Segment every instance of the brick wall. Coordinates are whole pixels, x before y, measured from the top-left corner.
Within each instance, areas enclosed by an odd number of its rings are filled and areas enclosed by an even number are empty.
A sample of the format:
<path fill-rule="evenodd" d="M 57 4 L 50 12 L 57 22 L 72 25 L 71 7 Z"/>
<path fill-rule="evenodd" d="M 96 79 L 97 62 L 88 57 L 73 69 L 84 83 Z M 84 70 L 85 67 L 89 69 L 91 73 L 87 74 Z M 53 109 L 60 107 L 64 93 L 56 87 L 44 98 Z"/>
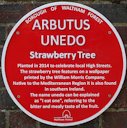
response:
<path fill-rule="evenodd" d="M 58 1 L 56 0 L 44 0 L 13 0 L 0 0 L 0 54 L 1 56 L 2 49 L 6 38 L 8 34 L 11 29 L 20 18 L 25 14 L 34 8 L 49 2 L 54 1 Z M 9 96 L 4 86 L 4 84 L 1 75 L 0 76 L 0 128 L 54 128 L 51 126 L 49 126 L 38 122 L 32 119 L 23 113 L 13 102 Z M 118 97 L 111 107 L 105 112 L 97 118 L 87 123 L 77 126 L 71 127 L 74 128 L 127 128 L 127 81 L 125 80 L 122 90 Z M 127 48 L 127 0 L 123 1 L 119 0 L 112 0 L 108 1 L 102 0 L 70 0 L 76 2 L 85 4 L 97 10 L 106 16 L 114 25 L 120 34 L 123 40 L 125 48 Z"/>

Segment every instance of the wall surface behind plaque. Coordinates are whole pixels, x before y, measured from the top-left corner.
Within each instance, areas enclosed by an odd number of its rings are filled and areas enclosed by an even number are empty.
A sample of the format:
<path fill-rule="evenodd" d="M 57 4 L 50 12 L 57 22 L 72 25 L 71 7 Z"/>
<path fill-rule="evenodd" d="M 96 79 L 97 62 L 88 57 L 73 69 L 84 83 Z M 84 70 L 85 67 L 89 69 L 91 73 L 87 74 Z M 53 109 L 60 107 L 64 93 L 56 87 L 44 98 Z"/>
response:
<path fill-rule="evenodd" d="M 2 51 L 4 43 L 6 39 L 8 34 L 17 21 L 24 15 L 31 10 L 46 3 L 49 3 L 55 1 L 53 0 L 0 0 L 0 56 Z M 38 122 L 32 119 L 23 113 L 13 102 L 9 96 L 4 86 L 3 79 L 2 81 L 2 77 L 0 74 L 0 128 L 53 128 L 53 126 L 49 126 Z M 87 123 L 80 125 L 72 127 L 73 128 L 127 128 L 127 80 L 125 80 L 122 90 L 118 97 L 110 108 L 105 112 L 97 118 Z M 108 18 L 114 25 L 120 34 L 124 43 L 125 49 L 127 49 L 127 0 L 123 1 L 123 0 L 93 0 L 71 0 L 71 1 L 84 4 L 89 6 L 97 10 Z"/>

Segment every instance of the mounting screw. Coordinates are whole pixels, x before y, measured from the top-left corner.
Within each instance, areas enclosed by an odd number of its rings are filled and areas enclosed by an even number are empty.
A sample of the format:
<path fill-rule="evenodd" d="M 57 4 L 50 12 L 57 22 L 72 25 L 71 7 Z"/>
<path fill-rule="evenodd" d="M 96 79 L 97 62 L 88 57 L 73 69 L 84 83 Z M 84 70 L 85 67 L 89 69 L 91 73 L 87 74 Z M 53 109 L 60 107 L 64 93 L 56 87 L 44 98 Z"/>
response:
<path fill-rule="evenodd" d="M 17 95 L 17 98 L 20 98 L 20 95 Z"/>
<path fill-rule="evenodd" d="M 112 31 L 108 31 L 109 36 L 111 33 L 112 35 Z"/>
<path fill-rule="evenodd" d="M 110 94 L 108 94 L 108 97 L 111 98 L 113 96 Z"/>
<path fill-rule="evenodd" d="M 18 31 L 16 31 L 16 35 L 20 35 L 20 32 Z"/>

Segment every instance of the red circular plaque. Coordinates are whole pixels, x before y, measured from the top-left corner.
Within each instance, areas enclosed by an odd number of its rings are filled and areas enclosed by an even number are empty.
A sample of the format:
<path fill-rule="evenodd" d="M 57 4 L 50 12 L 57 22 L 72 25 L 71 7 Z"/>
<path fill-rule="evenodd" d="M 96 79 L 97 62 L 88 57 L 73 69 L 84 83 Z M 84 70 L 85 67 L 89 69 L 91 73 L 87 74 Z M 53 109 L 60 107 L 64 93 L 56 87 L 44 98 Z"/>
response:
<path fill-rule="evenodd" d="M 57 126 L 71 126 L 87 122 L 97 117 L 111 105 L 116 98 L 120 91 L 124 80 L 126 67 L 126 60 L 125 53 L 122 41 L 116 30 L 113 26 L 105 17 L 95 10 L 84 5 L 70 2 L 57 2 L 53 3 L 47 4 L 33 10 L 26 15 L 14 26 L 7 39 L 3 50 L 2 59 L 2 74 L 8 92 L 13 100 L 21 110 L 34 119 L 47 124 Z"/>

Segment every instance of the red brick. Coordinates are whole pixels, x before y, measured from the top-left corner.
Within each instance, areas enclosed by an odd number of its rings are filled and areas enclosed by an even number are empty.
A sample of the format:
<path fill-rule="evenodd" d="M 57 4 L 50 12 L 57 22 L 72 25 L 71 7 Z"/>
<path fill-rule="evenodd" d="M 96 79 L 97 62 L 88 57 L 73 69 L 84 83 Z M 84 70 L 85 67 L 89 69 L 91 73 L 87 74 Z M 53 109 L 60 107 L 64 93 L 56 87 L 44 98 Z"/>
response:
<path fill-rule="evenodd" d="M 3 45 L 0 45 L 0 67 L 1 65 L 1 58 L 3 49 Z M 1 42 L 0 42 L 1 44 L 3 43 Z M 0 78 L 1 78 L 1 77 L 0 76 Z"/>
<path fill-rule="evenodd" d="M 25 114 L 21 112 L 12 112 L 10 113 L 9 124 L 10 124 L 9 128 L 36 128 L 36 121 L 29 117 Z"/>
<path fill-rule="evenodd" d="M 117 26 L 116 28 L 118 31 L 122 39 L 124 44 L 127 44 L 127 26 L 118 26 L 120 27 Z"/>
<path fill-rule="evenodd" d="M 8 37 L 8 35 L 14 26 L 15 25 L 9 25 L 7 28 L 6 34 Z M 7 38 L 7 37 L 6 36 L 6 38 Z"/>
<path fill-rule="evenodd" d="M 8 94 L 6 90 L 0 90 L 0 110 L 4 110 L 4 109 L 8 110 L 19 109 L 17 107 L 12 100 Z"/>
<path fill-rule="evenodd" d="M 103 114 L 103 128 L 127 128 L 127 112 L 107 112 Z"/>
<path fill-rule="evenodd" d="M 15 3 L 11 4 L 13 3 L 8 4 L 10 3 L 6 4 L 1 4 L 0 7 L 0 23 L 15 23 L 16 22 L 27 13 L 32 9 L 32 4 L 25 4 L 21 3 L 23 4 Z"/>
<path fill-rule="evenodd" d="M 113 2 L 111 3 L 121 4 L 119 3 L 123 0 L 111 0 Z"/>
<path fill-rule="evenodd" d="M 3 43 L 5 40 L 5 33 L 6 35 L 5 31 L 5 27 L 4 26 L 0 26 L 0 45 L 2 41 Z"/>
<path fill-rule="evenodd" d="M 0 71 L 0 89 L 5 87 L 3 81 L 2 75 Z"/>
<path fill-rule="evenodd" d="M 120 4 L 88 4 L 88 6 L 90 6 L 95 9 L 101 13 L 106 17 L 113 23 L 126 23 L 127 21 L 127 13 L 126 9 L 127 3 L 122 4 L 124 3 Z"/>
<path fill-rule="evenodd" d="M 0 128 L 5 128 L 6 126 L 6 122 L 5 119 L 6 121 L 5 117 L 5 113 L 4 113 L 0 111 Z"/>
<path fill-rule="evenodd" d="M 117 98 L 116 99 L 111 107 L 114 108 L 118 108 L 116 109 L 121 108 L 127 108 L 127 88 L 124 84 L 124 86 L 121 91 Z M 127 84 L 126 82 L 125 84 Z"/>
<path fill-rule="evenodd" d="M 126 59 L 127 57 L 127 47 L 125 47 Z M 126 82 L 127 80 L 127 75 L 126 77 Z"/>

